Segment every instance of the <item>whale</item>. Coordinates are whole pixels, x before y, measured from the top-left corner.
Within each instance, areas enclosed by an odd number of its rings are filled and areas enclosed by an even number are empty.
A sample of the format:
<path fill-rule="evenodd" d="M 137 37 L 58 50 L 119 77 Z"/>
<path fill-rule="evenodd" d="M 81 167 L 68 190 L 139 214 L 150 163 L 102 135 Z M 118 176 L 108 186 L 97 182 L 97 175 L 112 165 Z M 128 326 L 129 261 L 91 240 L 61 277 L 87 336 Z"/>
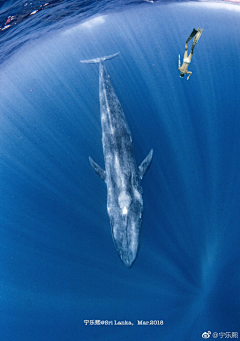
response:
<path fill-rule="evenodd" d="M 107 211 L 109 216 L 113 241 L 118 252 L 120 258 L 126 267 L 130 269 L 135 261 L 139 252 L 142 228 L 143 204 L 141 181 L 149 168 L 152 160 L 153 150 L 151 150 L 138 168 L 134 152 L 131 133 L 122 108 L 111 82 L 110 77 L 107 72 L 104 62 L 117 56 L 119 52 L 112 55 L 88 60 L 80 60 L 81 63 L 99 63 L 99 95 L 103 151 L 105 166 L 105 171 L 89 156 L 89 160 L 92 167 L 100 178 L 106 183 L 107 191 Z"/>

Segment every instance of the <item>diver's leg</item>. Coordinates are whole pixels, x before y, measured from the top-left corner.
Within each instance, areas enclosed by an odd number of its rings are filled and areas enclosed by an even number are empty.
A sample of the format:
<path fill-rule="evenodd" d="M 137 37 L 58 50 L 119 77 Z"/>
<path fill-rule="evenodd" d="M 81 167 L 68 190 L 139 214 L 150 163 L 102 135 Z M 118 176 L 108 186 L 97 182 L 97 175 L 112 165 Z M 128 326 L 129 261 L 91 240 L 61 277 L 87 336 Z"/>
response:
<path fill-rule="evenodd" d="M 188 45 L 186 42 L 185 46 L 184 59 L 188 57 Z"/>
<path fill-rule="evenodd" d="M 191 48 L 192 52 L 197 43 L 202 33 L 203 29 L 199 29 L 198 27 L 198 30 L 193 40 L 193 43 Z"/>
<path fill-rule="evenodd" d="M 191 61 L 194 51 L 192 48 L 191 51 L 188 57 L 189 60 Z"/>
<path fill-rule="evenodd" d="M 193 29 L 192 33 L 191 33 L 186 42 L 187 43 L 195 36 L 198 31 L 195 29 Z"/>

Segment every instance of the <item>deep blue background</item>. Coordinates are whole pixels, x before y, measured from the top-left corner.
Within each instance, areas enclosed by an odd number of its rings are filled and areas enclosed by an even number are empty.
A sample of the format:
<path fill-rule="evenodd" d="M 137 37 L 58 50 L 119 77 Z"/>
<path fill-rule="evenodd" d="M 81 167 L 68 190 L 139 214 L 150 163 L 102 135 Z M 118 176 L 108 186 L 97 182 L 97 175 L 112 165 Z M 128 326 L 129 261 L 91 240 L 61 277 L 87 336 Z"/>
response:
<path fill-rule="evenodd" d="M 239 266 L 240 218 L 240 140 L 239 97 L 240 13 L 235 6 L 225 8 L 220 5 L 196 4 L 148 4 L 110 14 L 73 28 L 66 28 L 26 45 L 1 66 L 0 79 L 0 155 L 1 159 L 0 218 L 1 247 L 0 252 L 1 271 L 0 284 L 0 337 L 2 341 L 29 340 L 163 340 L 169 341 L 202 340 L 202 332 L 239 332 L 240 302 L 239 290 L 240 276 Z M 98 65 L 79 64 L 80 60 L 111 54 L 121 51 L 121 55 L 105 63 L 132 132 L 135 152 L 139 165 L 152 147 L 154 151 L 153 163 L 143 181 L 144 209 L 142 246 L 136 262 L 131 270 L 123 266 L 113 245 L 106 207 L 106 185 L 96 176 L 88 161 L 89 155 L 103 167 L 98 90 Z M 189 68 L 193 73 L 189 80 L 179 78 L 177 67 L 178 53 L 183 57 L 185 41 L 194 27 L 204 28 Z M 84 320 L 131 320 L 135 326 L 84 326 Z M 164 320 L 164 326 L 137 326 L 137 320 Z"/>

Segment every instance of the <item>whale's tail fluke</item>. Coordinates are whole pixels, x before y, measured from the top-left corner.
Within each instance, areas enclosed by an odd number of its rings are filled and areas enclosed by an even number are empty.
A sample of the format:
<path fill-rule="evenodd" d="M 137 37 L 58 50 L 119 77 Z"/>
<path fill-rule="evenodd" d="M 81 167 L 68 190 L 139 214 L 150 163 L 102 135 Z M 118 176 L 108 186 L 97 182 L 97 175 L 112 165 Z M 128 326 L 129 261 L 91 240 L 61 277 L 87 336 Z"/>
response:
<path fill-rule="evenodd" d="M 101 57 L 103 58 L 98 58 L 87 60 L 82 60 L 79 62 L 84 63 L 101 63 L 105 61 L 106 60 L 111 59 L 115 57 L 119 54 L 121 53 L 119 52 L 117 53 L 112 55 Z"/>

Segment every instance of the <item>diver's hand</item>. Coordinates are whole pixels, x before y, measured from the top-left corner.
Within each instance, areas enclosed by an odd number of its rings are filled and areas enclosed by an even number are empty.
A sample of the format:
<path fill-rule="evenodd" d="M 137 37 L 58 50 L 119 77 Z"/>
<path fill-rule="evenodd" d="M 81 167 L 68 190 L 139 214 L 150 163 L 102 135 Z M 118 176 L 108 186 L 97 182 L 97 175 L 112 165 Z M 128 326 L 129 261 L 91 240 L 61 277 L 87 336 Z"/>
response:
<path fill-rule="evenodd" d="M 188 81 L 192 73 L 190 70 L 188 77 L 187 78 Z"/>

